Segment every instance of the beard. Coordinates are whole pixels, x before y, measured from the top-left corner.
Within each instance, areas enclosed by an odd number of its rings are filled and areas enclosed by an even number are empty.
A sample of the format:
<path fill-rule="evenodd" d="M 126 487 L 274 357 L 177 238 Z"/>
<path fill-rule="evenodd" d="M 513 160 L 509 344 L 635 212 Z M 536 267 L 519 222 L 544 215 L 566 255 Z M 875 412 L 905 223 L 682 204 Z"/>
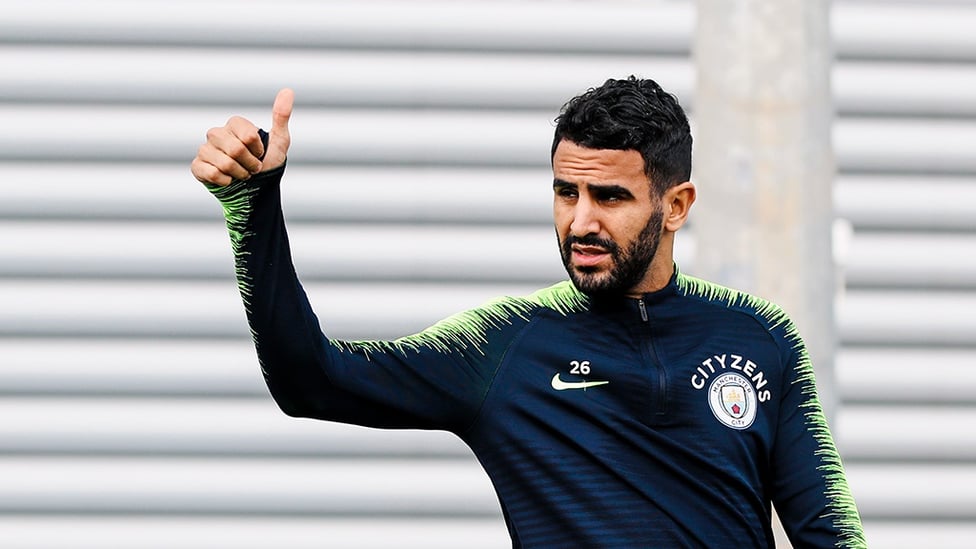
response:
<path fill-rule="evenodd" d="M 563 263 L 571 280 L 578 290 L 591 297 L 611 295 L 621 295 L 638 285 L 647 273 L 659 247 L 663 226 L 663 208 L 658 208 L 651 215 L 647 223 L 635 240 L 624 250 L 613 240 L 600 238 L 594 235 L 586 235 L 582 237 L 568 236 L 560 244 L 560 252 Z M 602 273 L 600 267 L 579 267 L 572 265 L 572 248 L 574 244 L 598 246 L 604 249 L 611 255 L 611 267 Z"/>

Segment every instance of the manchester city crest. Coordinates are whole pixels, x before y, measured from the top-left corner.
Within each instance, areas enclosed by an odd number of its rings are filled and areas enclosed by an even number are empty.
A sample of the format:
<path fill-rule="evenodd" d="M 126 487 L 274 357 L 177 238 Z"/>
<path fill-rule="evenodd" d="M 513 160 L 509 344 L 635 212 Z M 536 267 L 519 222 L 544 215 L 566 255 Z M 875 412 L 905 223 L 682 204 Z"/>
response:
<path fill-rule="evenodd" d="M 710 407 L 715 417 L 725 425 L 734 429 L 745 429 L 752 425 L 757 413 L 757 401 L 754 389 L 747 378 L 738 373 L 727 372 L 714 379 L 709 388 L 708 397 Z"/>

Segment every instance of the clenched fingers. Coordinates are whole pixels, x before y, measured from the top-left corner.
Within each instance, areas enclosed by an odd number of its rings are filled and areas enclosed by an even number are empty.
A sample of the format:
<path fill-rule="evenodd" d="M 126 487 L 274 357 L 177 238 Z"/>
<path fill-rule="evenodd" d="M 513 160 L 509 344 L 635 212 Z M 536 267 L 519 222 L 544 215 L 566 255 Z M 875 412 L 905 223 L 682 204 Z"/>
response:
<path fill-rule="evenodd" d="M 238 117 L 233 117 L 222 127 L 213 128 L 207 132 L 207 141 L 199 147 L 196 156 L 191 164 L 191 171 L 196 179 L 204 183 L 210 183 L 223 186 L 239 179 L 246 179 L 261 170 L 262 165 L 261 158 L 264 153 L 264 147 L 259 136 L 257 127 L 245 119 Z"/>

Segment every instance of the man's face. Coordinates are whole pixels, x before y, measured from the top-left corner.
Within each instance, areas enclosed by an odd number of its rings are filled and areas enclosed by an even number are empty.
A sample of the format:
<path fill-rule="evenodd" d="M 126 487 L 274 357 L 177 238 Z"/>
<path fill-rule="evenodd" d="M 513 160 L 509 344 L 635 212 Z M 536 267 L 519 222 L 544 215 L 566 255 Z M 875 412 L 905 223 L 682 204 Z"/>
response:
<path fill-rule="evenodd" d="M 553 158 L 554 186 L 554 220 L 563 262 L 571 279 L 579 290 L 590 295 L 640 293 L 650 273 L 650 265 L 657 252 L 662 233 L 663 209 L 660 200 L 652 198 L 651 183 L 644 171 L 644 163 L 639 151 L 591 149 L 563 140 L 557 147 Z"/>

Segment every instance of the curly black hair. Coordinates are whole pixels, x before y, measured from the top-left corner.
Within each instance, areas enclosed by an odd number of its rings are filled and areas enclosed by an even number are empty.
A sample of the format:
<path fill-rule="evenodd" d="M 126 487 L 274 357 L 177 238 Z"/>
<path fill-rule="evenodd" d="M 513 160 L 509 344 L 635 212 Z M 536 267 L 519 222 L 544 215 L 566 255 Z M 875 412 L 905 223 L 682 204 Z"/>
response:
<path fill-rule="evenodd" d="M 689 180 L 691 172 L 692 138 L 687 117 L 675 96 L 662 89 L 655 81 L 631 76 L 626 79 L 608 79 L 601 87 L 592 88 L 567 102 L 555 120 L 556 124 L 552 146 L 552 156 L 563 139 L 584 147 L 598 149 L 637 150 L 644 160 L 644 171 L 652 183 L 652 188 L 660 195 L 672 186 Z"/>

